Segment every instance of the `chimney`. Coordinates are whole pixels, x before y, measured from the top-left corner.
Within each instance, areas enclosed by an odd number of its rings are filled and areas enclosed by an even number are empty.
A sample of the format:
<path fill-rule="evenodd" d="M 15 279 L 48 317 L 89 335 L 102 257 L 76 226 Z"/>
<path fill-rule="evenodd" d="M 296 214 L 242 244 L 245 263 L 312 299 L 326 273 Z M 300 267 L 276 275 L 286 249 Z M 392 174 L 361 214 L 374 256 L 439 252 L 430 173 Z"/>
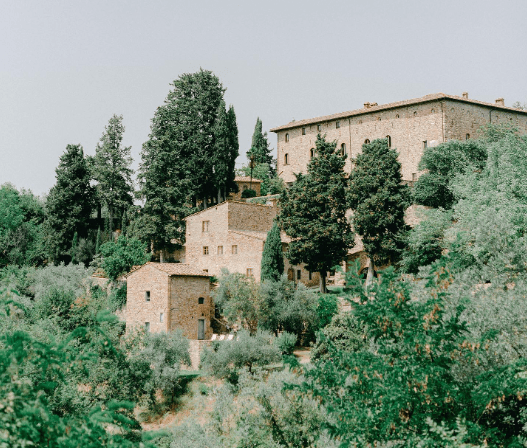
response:
<path fill-rule="evenodd" d="M 505 105 L 504 102 L 504 98 L 499 98 L 495 100 L 496 105 L 504 106 Z"/>
<path fill-rule="evenodd" d="M 367 109 L 371 108 L 370 107 L 370 103 L 369 102 L 365 102 L 364 104 L 364 108 Z"/>
<path fill-rule="evenodd" d="M 374 107 L 379 105 L 378 104 L 377 102 L 372 102 L 374 103 L 370 103 L 370 107 Z"/>
<path fill-rule="evenodd" d="M 468 99 L 468 92 L 464 92 L 463 91 L 462 96 L 464 99 Z"/>

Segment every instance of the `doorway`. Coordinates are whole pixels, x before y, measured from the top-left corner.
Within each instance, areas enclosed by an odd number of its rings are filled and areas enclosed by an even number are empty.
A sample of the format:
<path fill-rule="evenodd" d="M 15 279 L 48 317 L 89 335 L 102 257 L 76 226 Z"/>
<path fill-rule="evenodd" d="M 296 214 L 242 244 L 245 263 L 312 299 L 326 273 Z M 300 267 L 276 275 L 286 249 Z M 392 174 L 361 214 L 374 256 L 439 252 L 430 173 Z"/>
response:
<path fill-rule="evenodd" d="M 198 340 L 204 340 L 205 338 L 205 320 L 203 319 L 199 319 L 198 322 Z"/>

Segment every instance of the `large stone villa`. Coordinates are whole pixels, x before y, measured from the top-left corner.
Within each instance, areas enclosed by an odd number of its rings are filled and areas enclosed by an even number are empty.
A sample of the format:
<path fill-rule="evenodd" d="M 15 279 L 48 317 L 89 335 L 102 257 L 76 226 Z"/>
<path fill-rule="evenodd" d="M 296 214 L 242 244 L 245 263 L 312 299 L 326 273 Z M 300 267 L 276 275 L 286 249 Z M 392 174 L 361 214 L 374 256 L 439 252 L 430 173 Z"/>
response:
<path fill-rule="evenodd" d="M 127 326 L 146 325 L 150 331 L 167 331 L 180 327 L 190 339 L 207 339 L 211 333 L 210 323 L 212 305 L 208 290 L 209 276 L 218 276 L 223 268 L 259 279 L 261 258 L 266 237 L 277 213 L 276 201 L 269 200 L 264 204 L 244 202 L 238 193 L 227 201 L 194 214 L 186 218 L 186 241 L 184 249 L 177 254 L 181 264 L 149 263 L 128 275 L 128 301 L 125 315 Z M 419 176 L 418 165 L 425 148 L 454 139 L 463 140 L 479 137 L 482 127 L 488 124 L 511 124 L 527 135 L 527 111 L 506 107 L 502 97 L 492 104 L 470 99 L 467 93 L 457 96 L 440 93 L 388 104 L 366 103 L 361 109 L 293 122 L 270 129 L 277 134 L 277 172 L 288 186 L 295 180 L 295 173 L 306 172 L 309 161 L 315 154 L 315 142 L 318 133 L 325 134 L 328 141 L 336 140 L 339 148 L 348 155 L 345 170 L 351 172 L 351 161 L 361 150 L 363 144 L 378 138 L 387 138 L 390 145 L 398 150 L 404 180 L 412 184 Z M 285 260 L 288 278 L 311 286 L 318 283 L 318 274 L 306 271 L 303 266 L 291 266 Z M 343 267 L 357 258 L 365 259 L 360 239 L 343 263 Z M 260 182 L 247 178 L 236 178 L 239 189 L 252 188 L 259 191 Z M 287 248 L 288 238 L 282 234 L 283 249 Z M 407 217 L 409 224 L 415 222 L 411 210 Z"/>

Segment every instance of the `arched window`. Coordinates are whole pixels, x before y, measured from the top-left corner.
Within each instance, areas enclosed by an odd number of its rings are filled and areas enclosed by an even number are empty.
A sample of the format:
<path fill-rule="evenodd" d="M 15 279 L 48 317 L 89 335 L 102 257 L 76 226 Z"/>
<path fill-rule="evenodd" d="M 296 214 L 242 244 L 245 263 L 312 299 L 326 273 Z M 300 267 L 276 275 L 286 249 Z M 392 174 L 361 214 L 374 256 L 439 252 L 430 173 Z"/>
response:
<path fill-rule="evenodd" d="M 312 148 L 310 150 L 310 157 L 311 159 L 315 157 L 315 150 L 316 149 Z"/>
<path fill-rule="evenodd" d="M 302 127 L 302 135 L 306 135 L 306 128 L 304 127 Z"/>
<path fill-rule="evenodd" d="M 202 297 L 201 296 L 198 300 L 198 304 L 204 304 L 204 298 Z"/>
<path fill-rule="evenodd" d="M 285 135 L 285 142 L 289 142 L 289 135 L 287 132 Z"/>
<path fill-rule="evenodd" d="M 415 110 L 413 114 L 415 118 L 416 115 L 417 117 L 417 113 Z"/>
<path fill-rule="evenodd" d="M 381 117 L 378 117 L 377 120 L 380 121 L 381 121 Z"/>
<path fill-rule="evenodd" d="M 284 165 L 288 165 L 289 163 L 289 157 L 287 152 L 284 156 Z"/>
<path fill-rule="evenodd" d="M 341 155 L 346 155 L 347 153 L 346 149 L 346 145 L 347 144 L 343 143 L 341 145 L 341 151 L 340 149 Z"/>
<path fill-rule="evenodd" d="M 387 135 L 386 138 L 388 142 L 388 148 L 391 148 L 392 144 L 391 137 L 390 135 Z"/>
<path fill-rule="evenodd" d="M 369 138 L 368 140 L 367 138 L 364 142 L 364 144 L 369 144 L 370 142 Z"/>
<path fill-rule="evenodd" d="M 396 114 L 396 118 L 395 116 L 396 119 L 400 118 L 399 114 Z"/>

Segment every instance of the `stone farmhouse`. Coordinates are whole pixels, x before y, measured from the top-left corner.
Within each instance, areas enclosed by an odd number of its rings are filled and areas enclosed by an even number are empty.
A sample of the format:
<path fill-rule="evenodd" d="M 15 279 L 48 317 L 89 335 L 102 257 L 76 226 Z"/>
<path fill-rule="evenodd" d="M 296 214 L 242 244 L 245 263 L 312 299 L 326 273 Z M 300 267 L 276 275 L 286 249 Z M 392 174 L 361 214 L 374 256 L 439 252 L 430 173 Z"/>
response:
<path fill-rule="evenodd" d="M 209 339 L 212 335 L 211 320 L 214 316 L 214 308 L 210 294 L 210 275 L 194 266 L 180 263 L 159 263 L 149 262 L 142 266 L 135 267 L 127 276 L 127 305 L 124 313 L 127 326 L 127 330 L 142 327 L 148 332 L 166 332 L 181 328 L 185 337 L 192 340 L 200 340 Z"/>
<path fill-rule="evenodd" d="M 295 173 L 305 173 L 310 159 L 314 156 L 316 138 L 318 133 L 325 134 L 328 141 L 336 140 L 338 148 L 348 155 L 345 170 L 350 173 L 352 166 L 351 159 L 359 154 L 363 144 L 378 138 L 387 138 L 390 145 L 398 150 L 401 164 L 403 181 L 412 182 L 419 177 L 418 165 L 424 150 L 428 146 L 434 146 L 453 139 L 462 140 L 479 137 L 482 126 L 489 124 L 511 124 L 518 128 L 521 133 L 527 133 L 527 111 L 520 110 L 505 106 L 503 98 L 497 99 L 494 104 L 469 99 L 466 91 L 461 97 L 440 93 L 403 101 L 381 105 L 374 103 L 365 103 L 361 109 L 292 122 L 270 129 L 277 134 L 277 172 L 287 185 L 295 181 Z"/>
<path fill-rule="evenodd" d="M 260 196 L 261 192 L 261 185 L 262 181 L 258 179 L 252 178 L 249 176 L 236 176 L 234 180 L 238 188 L 238 193 L 232 193 L 229 195 L 229 199 L 239 201 L 243 192 L 248 189 L 251 189 L 255 191 L 257 196 Z"/>
<path fill-rule="evenodd" d="M 264 244 L 269 231 L 277 214 L 277 206 L 234 201 L 227 201 L 191 215 L 186 218 L 185 262 L 214 276 L 219 276 L 223 267 L 232 273 L 236 272 L 252 276 L 259 281 L 260 277 L 260 267 Z M 285 259 L 285 269 L 290 279 L 309 285 L 319 284 L 318 273 L 310 273 L 302 266 L 290 266 Z M 283 233 L 282 238 L 283 251 L 287 249 L 288 237 Z"/>

